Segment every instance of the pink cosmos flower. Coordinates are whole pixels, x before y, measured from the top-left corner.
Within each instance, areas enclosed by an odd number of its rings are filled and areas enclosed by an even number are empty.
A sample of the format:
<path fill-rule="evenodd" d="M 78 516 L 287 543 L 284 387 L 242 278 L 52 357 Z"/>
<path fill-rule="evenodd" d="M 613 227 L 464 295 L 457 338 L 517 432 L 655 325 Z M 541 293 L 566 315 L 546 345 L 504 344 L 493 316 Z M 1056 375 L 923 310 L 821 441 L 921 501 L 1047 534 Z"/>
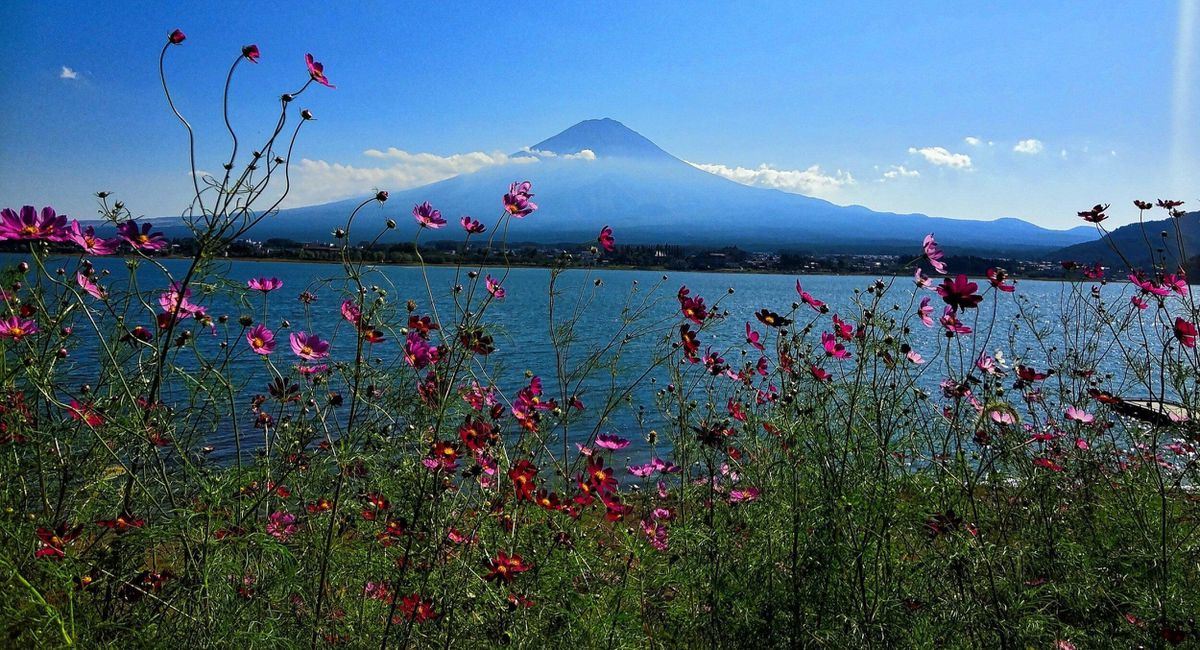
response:
<path fill-rule="evenodd" d="M 1011 425 L 1015 423 L 1015 418 L 1011 412 L 997 409 L 990 412 L 989 417 L 998 424 L 1005 425 Z"/>
<path fill-rule="evenodd" d="M 827 304 L 822 301 L 816 299 L 809 293 L 803 290 L 800 280 L 797 278 L 796 285 L 796 290 L 803 302 L 816 311 L 823 313 L 829 310 L 826 305 Z"/>
<path fill-rule="evenodd" d="M 39 330 L 35 321 L 31 320 L 22 320 L 17 316 L 11 316 L 6 319 L 0 319 L 0 339 L 9 339 L 18 342 L 29 336 L 36 334 Z"/>
<path fill-rule="evenodd" d="M 822 345 L 827 355 L 831 356 L 837 359 L 846 359 L 852 355 L 848 352 L 843 344 L 837 341 L 833 334 L 824 331 L 821 336 Z"/>
<path fill-rule="evenodd" d="M 500 281 L 494 278 L 490 274 L 486 276 L 485 281 L 487 291 L 497 300 L 504 299 L 506 296 L 506 290 L 501 286 Z"/>
<path fill-rule="evenodd" d="M 87 253 L 91 255 L 109 255 L 115 253 L 120 241 L 116 239 L 105 240 L 96 235 L 93 227 L 89 226 L 85 229 L 81 227 L 78 221 L 72 221 L 63 241 L 71 241 L 77 244 Z"/>
<path fill-rule="evenodd" d="M 630 441 L 626 439 L 610 434 L 599 434 L 596 438 L 595 444 L 599 447 L 610 450 L 615 451 L 623 449 L 630 445 Z"/>
<path fill-rule="evenodd" d="M 515 182 L 511 184 L 508 192 L 503 196 L 503 202 L 505 210 L 513 217 L 522 218 L 538 209 L 537 205 L 529 200 L 534 195 L 530 192 L 531 188 L 531 181 L 524 181 L 519 183 Z"/>
<path fill-rule="evenodd" d="M 330 348 L 330 342 L 321 340 L 316 334 L 311 334 L 303 332 L 293 332 L 289 337 L 291 348 L 296 355 L 306 360 L 313 361 L 328 357 Z"/>
<path fill-rule="evenodd" d="M 1154 279 L 1144 280 L 1138 273 L 1134 273 L 1127 276 L 1130 281 L 1145 293 L 1161 297 L 1165 297 L 1170 295 L 1171 289 L 1159 285 L 1152 280 Z"/>
<path fill-rule="evenodd" d="M 268 355 L 274 350 L 276 343 L 274 333 L 261 324 L 257 324 L 247 332 L 246 338 L 253 352 L 260 355 Z"/>
<path fill-rule="evenodd" d="M 258 63 L 260 58 L 260 50 L 256 44 L 250 44 L 242 47 L 242 56 L 253 63 Z"/>
<path fill-rule="evenodd" d="M 972 329 L 959 321 L 952 307 L 946 306 L 943 315 L 940 320 L 942 326 L 949 332 L 956 334 L 972 334 Z"/>
<path fill-rule="evenodd" d="M 424 339 L 415 331 L 410 331 L 406 338 L 404 349 L 404 357 L 410 366 L 418 370 L 422 369 L 433 363 L 437 362 L 439 358 L 439 350 Z"/>
<path fill-rule="evenodd" d="M 1034 465 L 1047 469 L 1054 472 L 1060 472 L 1064 471 L 1064 467 L 1050 459 L 1044 457 L 1040 457 L 1033 460 Z"/>
<path fill-rule="evenodd" d="M 136 249 L 152 251 L 157 251 L 167 247 L 167 242 L 160 232 L 151 232 L 153 224 L 147 223 L 143 224 L 139 227 L 135 221 L 131 220 L 119 224 L 117 228 L 118 235 Z"/>
<path fill-rule="evenodd" d="M 988 268 L 985 274 L 991 285 L 1000 291 L 1005 292 L 1015 292 L 1015 286 L 1010 284 L 1004 284 L 1007 277 L 1004 269 Z"/>
<path fill-rule="evenodd" d="M 605 250 L 611 252 L 615 250 L 615 240 L 613 236 L 613 230 L 607 225 L 602 228 L 597 240 Z"/>
<path fill-rule="evenodd" d="M 937 273 L 945 275 L 947 271 L 945 263 L 941 261 L 944 255 L 933 236 L 932 232 L 923 239 L 923 252 L 925 257 L 933 267 Z"/>
<path fill-rule="evenodd" d="M 1185 348 L 1195 348 L 1197 339 L 1197 328 L 1195 324 L 1180 317 L 1177 317 L 1174 323 L 1173 330 L 1174 335 Z"/>
<path fill-rule="evenodd" d="M 28 241 L 39 240 L 56 242 L 65 240 L 68 235 L 66 215 L 57 215 L 54 209 L 48 206 L 41 209 L 40 217 L 34 206 L 26 205 L 21 208 L 19 214 L 8 207 L 0 211 L 0 240 Z"/>
<path fill-rule="evenodd" d="M 282 280 L 276 277 L 267 278 L 263 277 L 249 280 L 247 284 L 250 289 L 259 291 L 266 293 L 280 288 L 283 284 Z"/>
<path fill-rule="evenodd" d="M 266 526 L 266 532 L 282 542 L 286 541 L 299 530 L 296 521 L 296 515 L 284 511 L 276 511 L 269 514 L 269 521 Z"/>
<path fill-rule="evenodd" d="M 933 308 L 930 304 L 930 297 L 923 297 L 918 310 L 918 314 L 923 324 L 927 327 L 932 327 L 934 323 L 932 318 Z"/>
<path fill-rule="evenodd" d="M 99 300 L 103 300 L 107 298 L 107 292 L 90 277 L 80 272 L 76 276 L 77 283 L 87 293 Z"/>
<path fill-rule="evenodd" d="M 433 208 L 430 203 L 427 201 L 413 207 L 412 213 L 419 226 L 425 228 L 438 229 L 446 225 L 447 222 L 442 218 L 440 210 Z"/>
<path fill-rule="evenodd" d="M 924 363 L 924 359 L 919 353 L 914 350 L 910 350 L 906 353 L 906 357 L 913 363 L 919 365 Z"/>
<path fill-rule="evenodd" d="M 759 498 L 761 491 L 755 487 L 751 487 L 744 489 L 739 489 L 731 490 L 729 494 L 729 502 L 735 504 L 753 501 Z"/>
<path fill-rule="evenodd" d="M 206 308 L 191 303 L 188 299 L 193 294 L 190 288 L 185 289 L 181 295 L 179 291 L 179 282 L 173 282 L 171 289 L 161 294 L 159 299 L 159 303 L 165 315 L 175 315 L 181 319 L 203 315 Z"/>
<path fill-rule="evenodd" d="M 348 299 L 343 301 L 341 308 L 341 314 L 344 319 L 357 326 L 361 320 L 361 310 L 354 301 Z"/>
<path fill-rule="evenodd" d="M 1163 285 L 1181 296 L 1185 296 L 1188 292 L 1188 285 L 1185 276 L 1182 274 L 1166 274 L 1163 278 Z"/>
<path fill-rule="evenodd" d="M 662 474 L 671 474 L 680 472 L 681 468 L 672 462 L 666 461 L 654 456 L 651 461 L 651 465 L 653 465 L 656 471 L 660 472 Z"/>
<path fill-rule="evenodd" d="M 1094 416 L 1087 412 L 1074 406 L 1068 406 L 1065 414 L 1067 419 L 1075 421 L 1084 424 L 1091 424 L 1094 420 Z"/>
<path fill-rule="evenodd" d="M 931 280 L 919 266 L 915 268 L 914 275 L 914 283 L 918 289 L 930 289 L 932 284 Z"/>
<path fill-rule="evenodd" d="M 480 222 L 468 216 L 464 216 L 460 218 L 460 223 L 463 229 L 469 234 L 479 234 L 485 232 L 486 226 Z"/>
<path fill-rule="evenodd" d="M 627 471 L 636 477 L 643 478 L 650 476 L 655 470 L 654 464 L 649 463 L 642 465 L 637 465 L 627 466 Z"/>
<path fill-rule="evenodd" d="M 760 337 L 759 333 L 751 329 L 750 322 L 745 322 L 746 342 L 756 349 L 762 351 L 765 349 L 763 345 L 760 341 Z"/>
<path fill-rule="evenodd" d="M 311 53 L 305 55 L 306 66 L 312 80 L 316 82 L 332 89 L 337 87 L 330 83 L 324 73 L 323 65 L 315 60 Z"/>

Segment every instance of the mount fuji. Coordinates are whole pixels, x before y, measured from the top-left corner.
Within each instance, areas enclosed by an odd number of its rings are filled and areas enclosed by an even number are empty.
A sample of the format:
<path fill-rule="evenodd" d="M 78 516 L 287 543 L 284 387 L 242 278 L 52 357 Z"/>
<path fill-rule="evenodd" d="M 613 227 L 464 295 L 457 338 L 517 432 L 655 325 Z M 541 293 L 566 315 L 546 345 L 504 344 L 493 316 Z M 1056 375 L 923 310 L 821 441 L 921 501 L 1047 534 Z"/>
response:
<path fill-rule="evenodd" d="M 947 249 L 955 253 L 1031 257 L 1097 238 L 1093 229 L 1050 230 L 1015 218 L 980 221 L 880 212 L 856 205 L 844 206 L 798 194 L 743 185 L 696 168 L 616 120 L 604 118 L 583 121 L 512 156 L 537 159 L 486 168 L 416 188 L 393 192 L 385 206 L 365 208 L 356 220 L 352 241 L 373 238 L 388 217 L 397 221 L 397 228 L 386 234 L 385 241 L 411 240 L 417 226 L 409 214 L 413 205 L 426 201 L 441 210 L 449 226 L 426 234 L 422 239 L 459 238 L 458 217 L 467 214 L 490 225 L 502 209 L 501 198 L 512 181 L 531 180 L 539 210 L 525 219 L 510 220 L 507 241 L 548 243 L 591 242 L 604 224 L 612 227 L 621 244 L 735 245 L 750 249 L 850 253 L 896 253 L 915 250 L 926 233 L 933 232 Z M 330 240 L 330 232 L 343 225 L 352 208 L 374 192 L 365 186 L 361 198 L 287 209 L 262 221 L 250 235 L 257 239 Z"/>

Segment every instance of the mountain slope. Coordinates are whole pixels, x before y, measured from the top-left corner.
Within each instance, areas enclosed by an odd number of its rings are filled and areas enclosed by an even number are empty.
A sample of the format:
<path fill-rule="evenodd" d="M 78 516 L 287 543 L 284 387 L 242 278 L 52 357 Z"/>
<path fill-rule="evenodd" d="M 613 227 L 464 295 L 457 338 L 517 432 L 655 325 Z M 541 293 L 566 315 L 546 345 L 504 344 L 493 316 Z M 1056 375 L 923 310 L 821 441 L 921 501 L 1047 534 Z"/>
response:
<path fill-rule="evenodd" d="M 1096 262 L 1115 268 L 1128 270 L 1128 266 L 1145 270 L 1153 268 L 1155 259 L 1166 259 L 1168 268 L 1178 266 L 1182 258 L 1195 259 L 1200 253 L 1200 212 L 1191 212 L 1177 219 L 1170 218 L 1123 226 L 1111 231 L 1107 239 L 1073 245 L 1054 252 L 1049 258 L 1053 260 L 1073 260 L 1089 264 Z M 1182 257 L 1178 248 L 1176 226 L 1182 236 L 1183 248 Z M 1168 234 L 1164 240 L 1162 233 Z M 1120 254 L 1113 250 L 1114 245 Z"/>
<path fill-rule="evenodd" d="M 1096 237 L 1091 229 L 1050 230 L 1016 219 L 973 221 L 876 212 L 861 206 L 839 206 L 821 199 L 742 185 L 696 168 L 662 150 L 650 140 L 612 119 L 583 121 L 515 156 L 536 156 L 538 162 L 487 168 L 410 190 L 393 192 L 386 206 L 361 212 L 352 240 L 372 239 L 390 216 L 399 226 L 385 235 L 385 241 L 411 239 L 416 229 L 409 212 L 414 204 L 429 200 L 451 224 L 445 229 L 424 235 L 425 239 L 460 238 L 456 220 L 465 213 L 491 224 L 501 209 L 501 197 L 512 181 L 531 179 L 540 210 L 524 220 L 512 220 L 507 240 L 555 243 L 592 240 L 603 225 L 613 226 L 620 243 L 669 243 L 708 245 L 736 245 L 753 249 L 825 252 L 888 253 L 917 250 L 921 237 L 932 231 L 950 252 L 1021 256 L 1039 255 Z M 359 199 L 285 210 L 261 223 L 252 234 L 254 238 L 285 237 L 298 240 L 328 240 Z"/>

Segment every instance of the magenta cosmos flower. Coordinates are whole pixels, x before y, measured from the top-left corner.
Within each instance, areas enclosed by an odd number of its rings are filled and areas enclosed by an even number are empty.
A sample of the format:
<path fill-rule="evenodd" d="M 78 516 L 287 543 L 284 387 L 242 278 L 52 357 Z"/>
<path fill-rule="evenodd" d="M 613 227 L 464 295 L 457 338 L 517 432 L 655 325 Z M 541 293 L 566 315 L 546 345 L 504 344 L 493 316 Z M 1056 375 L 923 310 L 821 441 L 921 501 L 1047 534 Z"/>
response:
<path fill-rule="evenodd" d="M 16 316 L 12 316 L 6 319 L 0 319 L 0 339 L 11 339 L 16 343 L 27 337 L 39 332 L 36 322 L 32 320 L 22 320 Z"/>
<path fill-rule="evenodd" d="M 289 338 L 291 348 L 296 355 L 304 359 L 312 361 L 321 359 L 329 356 L 330 345 L 328 341 L 323 341 L 315 334 L 311 334 L 303 332 L 296 332 L 291 334 Z"/>
<path fill-rule="evenodd" d="M 253 63 L 258 63 L 260 58 L 260 50 L 256 44 L 250 44 L 242 47 L 242 55 L 248 60 Z"/>
<path fill-rule="evenodd" d="M 469 216 L 464 215 L 460 220 L 460 223 L 464 230 L 469 234 L 480 234 L 486 231 L 486 226 L 477 220 L 474 219 Z"/>
<path fill-rule="evenodd" d="M 519 183 L 515 182 L 510 185 L 509 192 L 504 195 L 503 200 L 505 210 L 511 215 L 518 218 L 522 218 L 538 209 L 537 205 L 529 200 L 534 195 L 530 192 L 531 188 L 531 181 L 524 181 Z"/>
<path fill-rule="evenodd" d="M 420 227 L 427 227 L 433 229 L 437 229 L 445 226 L 447 222 L 442 218 L 440 210 L 434 209 L 428 201 L 414 206 L 412 213 Z"/>
<path fill-rule="evenodd" d="M 283 283 L 279 278 L 273 277 L 270 278 L 262 277 L 249 280 L 247 284 L 250 289 L 259 291 L 266 293 L 277 289 L 281 287 Z"/>
<path fill-rule="evenodd" d="M 324 73 L 323 65 L 315 60 L 311 53 L 305 55 L 306 63 L 311 79 L 331 89 L 337 87 L 330 83 Z"/>
<path fill-rule="evenodd" d="M 167 246 L 167 242 L 161 232 L 151 232 L 153 224 L 145 223 L 140 226 L 133 220 L 118 224 L 118 235 L 136 249 L 155 251 L 161 250 Z"/>
<path fill-rule="evenodd" d="M 500 281 L 489 275 L 486 276 L 485 281 L 487 291 L 496 299 L 504 299 L 506 296 L 506 291 L 501 285 Z"/>
<path fill-rule="evenodd" d="M 96 235 L 94 228 L 90 226 L 83 228 L 78 221 L 72 221 L 63 241 L 70 241 L 80 246 L 88 254 L 101 256 L 115 253 L 120 243 L 120 239 L 103 239 Z"/>
<path fill-rule="evenodd" d="M 96 299 L 103 300 L 107 298 L 107 292 L 97 283 L 90 277 L 79 271 L 76 276 L 77 283 L 82 289 Z"/>
<path fill-rule="evenodd" d="M 615 240 L 613 236 L 613 231 L 610 227 L 606 225 L 601 230 L 597 240 L 605 250 L 611 252 L 615 250 Z"/>
<path fill-rule="evenodd" d="M 956 310 L 971 308 L 976 308 L 982 300 L 982 296 L 975 293 L 979 286 L 968 279 L 966 275 L 960 273 L 953 280 L 946 278 L 941 285 L 937 287 L 937 291 L 947 305 Z"/>
<path fill-rule="evenodd" d="M 274 333 L 261 324 L 257 324 L 247 332 L 246 338 L 253 352 L 260 355 L 268 355 L 274 350 L 276 343 Z"/>
<path fill-rule="evenodd" d="M 19 213 L 7 208 L 0 211 L 0 241 L 11 240 L 32 240 L 63 241 L 68 235 L 66 215 L 57 215 L 52 207 L 43 207 L 40 214 L 33 206 L 27 205 L 21 208 Z"/>
<path fill-rule="evenodd" d="M 1195 348 L 1198 333 L 1196 324 L 1177 316 L 1173 328 L 1175 336 L 1185 348 Z"/>
<path fill-rule="evenodd" d="M 269 514 L 269 521 L 266 527 L 266 532 L 282 542 L 287 540 L 299 530 L 296 521 L 296 515 L 284 511 L 276 511 Z"/>
<path fill-rule="evenodd" d="M 626 439 L 610 434 L 599 434 L 596 439 L 596 446 L 614 451 L 624 449 L 630 445 L 630 441 Z"/>

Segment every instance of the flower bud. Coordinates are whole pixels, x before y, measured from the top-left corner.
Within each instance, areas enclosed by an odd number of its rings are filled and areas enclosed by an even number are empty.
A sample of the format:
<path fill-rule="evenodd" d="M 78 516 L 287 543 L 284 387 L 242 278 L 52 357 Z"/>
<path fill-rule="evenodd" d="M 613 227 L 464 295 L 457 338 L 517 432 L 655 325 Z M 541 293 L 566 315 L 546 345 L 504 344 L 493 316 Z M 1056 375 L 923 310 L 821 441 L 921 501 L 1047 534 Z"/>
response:
<path fill-rule="evenodd" d="M 382 203 L 387 201 L 389 197 L 389 192 L 380 190 L 377 193 L 374 199 Z"/>
<path fill-rule="evenodd" d="M 286 93 L 281 96 L 281 102 L 285 104 L 289 103 L 295 98 L 291 93 Z"/>
<path fill-rule="evenodd" d="M 308 109 L 303 109 L 300 114 L 303 120 L 312 120 L 313 116 L 312 112 Z"/>
<path fill-rule="evenodd" d="M 27 262 L 22 261 L 18 265 L 18 271 L 23 274 L 28 272 L 30 267 Z"/>
<path fill-rule="evenodd" d="M 175 45 L 180 44 L 186 40 L 186 36 L 180 29 L 176 29 L 168 35 L 168 40 L 170 44 Z"/>
<path fill-rule="evenodd" d="M 393 229 L 397 226 L 395 220 L 391 219 L 387 219 L 385 223 L 386 227 L 389 229 Z"/>

